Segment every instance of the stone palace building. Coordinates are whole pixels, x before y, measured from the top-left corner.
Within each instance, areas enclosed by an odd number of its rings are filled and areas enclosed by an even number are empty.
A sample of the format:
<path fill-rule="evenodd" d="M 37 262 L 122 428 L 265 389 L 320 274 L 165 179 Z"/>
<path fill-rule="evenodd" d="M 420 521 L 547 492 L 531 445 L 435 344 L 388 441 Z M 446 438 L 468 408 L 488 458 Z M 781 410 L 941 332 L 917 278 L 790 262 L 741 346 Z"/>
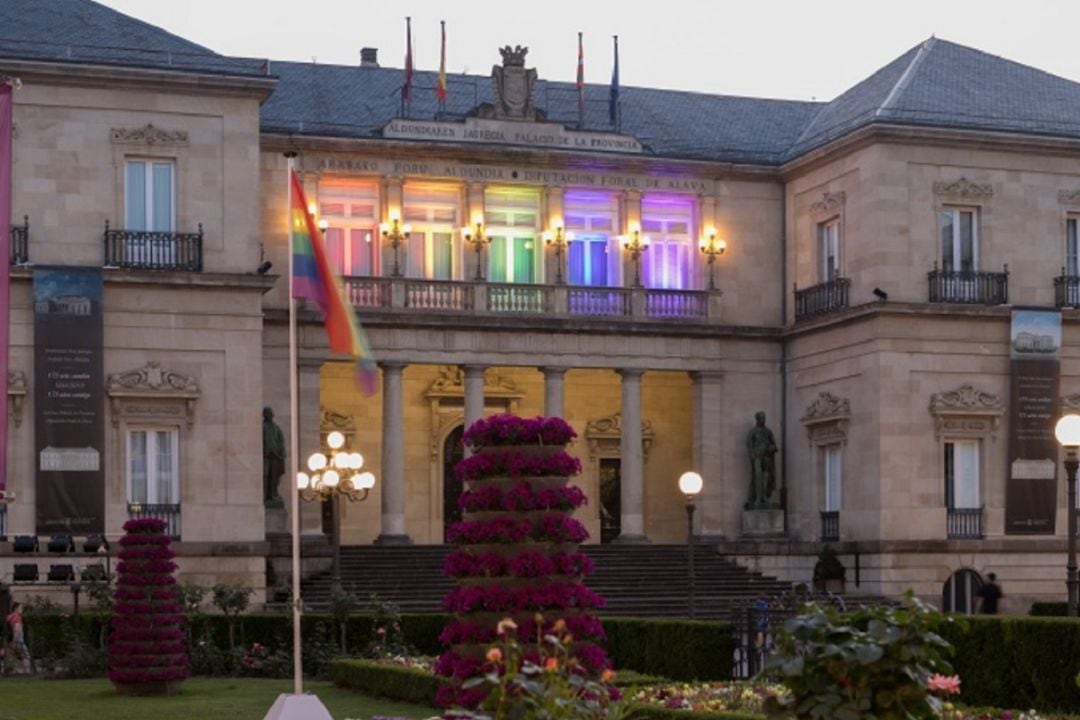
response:
<path fill-rule="evenodd" d="M 830 102 L 796 102 L 624 87 L 612 109 L 607 85 L 576 86 L 544 80 L 522 48 L 492 48 L 492 76 L 449 75 L 447 103 L 436 100 L 434 72 L 418 72 L 406 101 L 403 70 L 381 66 L 372 48 L 357 67 L 228 58 L 87 0 L 9 0 L 0 7 L 0 74 L 21 78 L 15 105 L 9 457 L 5 534 L 42 534 L 35 428 L 43 379 L 35 377 L 34 287 L 47 268 L 97 268 L 103 279 L 103 529 L 112 538 L 130 516 L 155 513 L 170 520 L 186 577 L 266 585 L 266 558 L 285 515 L 263 503 L 261 409 L 268 405 L 288 429 L 287 153 L 296 153 L 296 167 L 380 367 L 379 390 L 368 398 L 357 391 L 350 362 L 329 353 L 323 328 L 310 306 L 300 311 L 299 420 L 302 458 L 340 428 L 378 479 L 367 502 L 342 505 L 342 542 L 439 544 L 457 512 L 453 472 L 463 426 L 490 412 L 563 416 L 575 427 L 592 542 L 684 542 L 686 517 L 676 478 L 687 469 L 703 474 L 696 532 L 720 552 L 784 581 L 807 582 L 823 542 L 832 544 L 848 569 L 848 593 L 895 595 L 907 589 L 962 611 L 986 572 L 998 573 L 1010 612 L 1026 612 L 1031 600 L 1064 598 L 1067 512 L 1064 474 L 1055 453 L 1037 473 L 1043 514 L 1026 510 L 1025 458 L 1010 451 L 1016 428 L 1011 326 L 1017 308 L 1040 309 L 1060 323 L 1057 336 L 1028 331 L 1019 346 L 1059 353 L 1043 426 L 1080 400 L 1080 267 L 1080 84 L 942 39 L 927 39 Z M 746 511 L 751 474 L 746 438 L 760 410 L 777 441 L 774 510 Z M 304 533 L 324 532 L 319 507 L 304 506 Z M 8 582 L 18 555 L 0 551 L 0 580 Z"/>

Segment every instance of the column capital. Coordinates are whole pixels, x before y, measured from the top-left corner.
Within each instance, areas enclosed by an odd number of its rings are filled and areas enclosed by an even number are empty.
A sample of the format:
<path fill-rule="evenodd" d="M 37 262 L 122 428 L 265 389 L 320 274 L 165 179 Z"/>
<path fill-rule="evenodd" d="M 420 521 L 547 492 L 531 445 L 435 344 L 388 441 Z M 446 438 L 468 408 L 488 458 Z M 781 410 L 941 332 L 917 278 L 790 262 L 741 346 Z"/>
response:
<path fill-rule="evenodd" d="M 559 366 L 545 365 L 538 368 L 545 376 L 552 375 L 556 375 L 556 376 L 565 374 L 570 368 L 565 366 Z"/>
<path fill-rule="evenodd" d="M 617 369 L 616 372 L 625 380 L 640 380 L 645 371 L 644 369 L 632 368 L 627 368 L 623 369 Z"/>
<path fill-rule="evenodd" d="M 378 367 L 385 372 L 401 372 L 408 364 L 407 362 L 395 360 L 384 360 L 377 362 Z"/>
<path fill-rule="evenodd" d="M 490 366 L 486 365 L 470 364 L 466 364 L 461 366 L 465 375 L 474 375 L 478 374 L 482 376 Z"/>

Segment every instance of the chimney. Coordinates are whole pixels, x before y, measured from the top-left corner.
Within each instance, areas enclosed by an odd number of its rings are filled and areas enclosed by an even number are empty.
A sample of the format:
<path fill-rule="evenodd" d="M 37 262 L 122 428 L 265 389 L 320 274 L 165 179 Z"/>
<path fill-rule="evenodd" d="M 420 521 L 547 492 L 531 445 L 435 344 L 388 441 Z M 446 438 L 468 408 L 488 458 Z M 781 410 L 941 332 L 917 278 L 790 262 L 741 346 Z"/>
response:
<path fill-rule="evenodd" d="M 361 58 L 361 62 L 360 67 L 367 67 L 378 68 L 379 66 L 377 59 L 377 48 L 369 47 L 365 47 L 360 50 Z"/>

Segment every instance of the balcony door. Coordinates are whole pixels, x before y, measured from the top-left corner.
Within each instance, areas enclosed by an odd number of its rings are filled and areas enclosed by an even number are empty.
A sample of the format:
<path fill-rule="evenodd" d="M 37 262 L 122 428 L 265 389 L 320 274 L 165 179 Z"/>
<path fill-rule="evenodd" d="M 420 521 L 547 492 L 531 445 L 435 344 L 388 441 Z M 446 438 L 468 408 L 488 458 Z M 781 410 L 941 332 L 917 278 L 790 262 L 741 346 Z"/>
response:
<path fill-rule="evenodd" d="M 488 280 L 493 283 L 534 283 L 538 281 L 538 240 L 540 233 L 540 193 L 534 190 L 513 188 L 489 188 L 485 193 L 485 222 L 488 241 Z"/>
<path fill-rule="evenodd" d="M 125 166 L 125 211 L 124 228 L 127 232 L 124 239 L 123 258 L 125 266 L 172 266 L 176 258 L 175 239 L 166 235 L 175 231 L 175 198 L 174 165 L 170 160 L 127 160 Z"/>

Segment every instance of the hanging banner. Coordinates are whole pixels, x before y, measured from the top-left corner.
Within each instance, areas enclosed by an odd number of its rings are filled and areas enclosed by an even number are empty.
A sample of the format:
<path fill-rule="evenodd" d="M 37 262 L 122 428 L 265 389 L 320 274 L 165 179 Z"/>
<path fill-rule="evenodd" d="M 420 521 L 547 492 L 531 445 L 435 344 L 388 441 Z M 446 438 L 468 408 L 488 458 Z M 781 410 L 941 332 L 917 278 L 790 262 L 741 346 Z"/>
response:
<path fill-rule="evenodd" d="M 1009 433 L 1009 472 L 1006 489 L 1005 534 L 1054 534 L 1057 505 L 1056 480 L 1058 445 L 1054 435 L 1054 427 L 1058 414 L 1061 334 L 1061 313 L 1055 310 L 1013 309 L 1010 338 L 1011 379 Z"/>
<path fill-rule="evenodd" d="M 67 533 L 78 535 L 104 532 L 104 414 L 102 274 L 98 268 L 57 267 L 37 266 L 33 277 L 35 363 L 34 368 L 36 499 L 36 532 L 40 535 Z"/>

